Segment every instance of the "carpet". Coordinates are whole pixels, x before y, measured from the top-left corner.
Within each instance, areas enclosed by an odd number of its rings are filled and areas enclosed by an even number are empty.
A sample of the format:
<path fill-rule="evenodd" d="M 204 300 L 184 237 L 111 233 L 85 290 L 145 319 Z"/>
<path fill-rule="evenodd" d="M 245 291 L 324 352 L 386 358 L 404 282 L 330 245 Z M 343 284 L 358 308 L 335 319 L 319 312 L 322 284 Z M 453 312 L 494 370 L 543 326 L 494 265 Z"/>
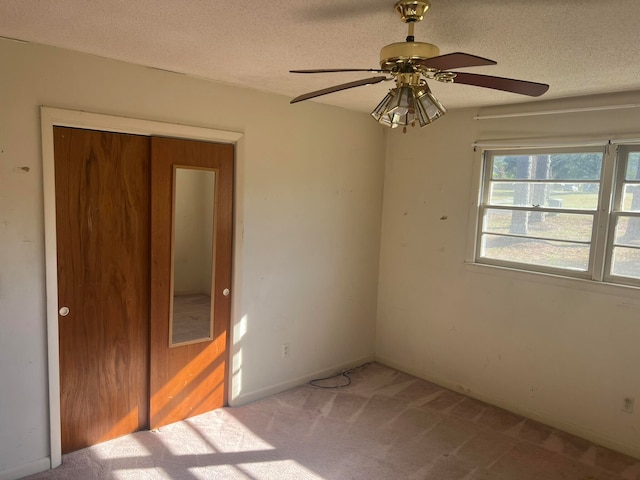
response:
<path fill-rule="evenodd" d="M 138 479 L 349 480 L 535 480 L 640 480 L 640 461 L 544 425 L 467 397 L 377 363 L 353 370 L 350 387 L 326 389 L 305 385 L 238 408 L 224 408 L 164 427 L 156 432 L 139 432 L 65 455 L 61 467 L 29 477 L 33 479 Z M 347 381 L 341 377 L 318 383 L 326 386 Z"/>

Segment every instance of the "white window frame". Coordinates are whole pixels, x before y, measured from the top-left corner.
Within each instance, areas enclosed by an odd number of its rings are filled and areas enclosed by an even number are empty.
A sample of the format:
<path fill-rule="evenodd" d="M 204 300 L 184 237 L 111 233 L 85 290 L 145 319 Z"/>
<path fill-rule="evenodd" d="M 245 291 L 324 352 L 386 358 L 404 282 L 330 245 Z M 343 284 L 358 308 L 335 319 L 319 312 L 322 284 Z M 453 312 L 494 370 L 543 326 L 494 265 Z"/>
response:
<path fill-rule="evenodd" d="M 613 181 L 613 189 L 609 216 L 607 236 L 608 240 L 606 246 L 604 262 L 604 281 L 610 283 L 616 283 L 635 286 L 640 286 L 640 279 L 616 275 L 611 272 L 616 226 L 620 217 L 633 217 L 640 218 L 640 212 L 636 212 L 626 211 L 622 209 L 624 186 L 626 184 L 633 184 L 640 185 L 640 180 L 633 180 L 629 181 L 625 179 L 628 162 L 629 154 L 633 152 L 640 152 L 640 144 L 618 144 L 616 147 L 616 160 L 615 173 Z M 624 152 L 623 156 L 620 152 Z"/>
<path fill-rule="evenodd" d="M 627 152 L 640 152 L 640 139 L 626 139 L 589 140 L 580 142 L 567 141 L 548 144 L 542 142 L 513 140 L 505 142 L 477 142 L 474 146 L 476 153 L 476 166 L 473 172 L 477 195 L 471 203 L 469 234 L 470 244 L 467 254 L 467 263 L 503 268 L 523 272 L 550 274 L 555 276 L 587 280 L 595 282 L 640 287 L 640 279 L 610 274 L 614 236 L 617 219 L 621 216 L 629 216 L 640 217 L 640 212 L 620 211 L 623 188 L 625 183 L 625 176 L 628 155 L 623 157 L 618 154 L 623 145 Z M 498 260 L 480 256 L 481 240 L 484 212 L 488 208 L 493 208 L 488 202 L 492 163 L 488 155 L 513 155 L 576 152 L 603 150 L 603 159 L 597 208 L 593 210 L 549 209 L 544 208 L 536 211 L 546 211 L 587 214 L 592 214 L 594 218 L 588 266 L 586 271 L 575 270 L 524 263 Z"/>

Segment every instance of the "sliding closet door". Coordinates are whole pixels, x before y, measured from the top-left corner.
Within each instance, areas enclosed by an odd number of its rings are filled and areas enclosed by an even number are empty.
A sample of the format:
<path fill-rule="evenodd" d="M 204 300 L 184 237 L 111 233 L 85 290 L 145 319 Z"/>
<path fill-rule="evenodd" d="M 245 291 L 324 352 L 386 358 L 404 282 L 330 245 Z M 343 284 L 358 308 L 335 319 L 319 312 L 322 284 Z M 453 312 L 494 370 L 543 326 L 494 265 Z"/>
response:
<path fill-rule="evenodd" d="M 61 423 L 63 454 L 78 449 L 148 427 L 149 367 L 150 239 L 150 138 L 146 137 L 60 127 L 54 127 L 54 134 L 58 275 Z"/>
<path fill-rule="evenodd" d="M 152 198 L 151 289 L 151 384 L 150 427 L 154 428 L 221 407 L 227 403 L 227 373 L 231 294 L 232 235 L 234 150 L 232 145 L 153 137 L 152 142 Z"/>
<path fill-rule="evenodd" d="M 230 145 L 55 127 L 54 138 L 58 272 L 59 336 L 62 451 L 66 453 L 145 428 L 153 428 L 223 406 L 227 401 L 227 376 L 231 289 L 234 146 Z"/>

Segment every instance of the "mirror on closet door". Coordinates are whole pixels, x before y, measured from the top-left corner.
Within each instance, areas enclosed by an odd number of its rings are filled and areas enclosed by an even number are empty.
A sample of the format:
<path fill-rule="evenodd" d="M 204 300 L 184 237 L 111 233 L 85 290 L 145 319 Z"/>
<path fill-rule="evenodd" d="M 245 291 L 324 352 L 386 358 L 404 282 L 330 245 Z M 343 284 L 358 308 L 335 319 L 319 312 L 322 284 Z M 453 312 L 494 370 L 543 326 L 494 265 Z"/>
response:
<path fill-rule="evenodd" d="M 215 248 L 214 235 L 215 188 L 216 173 L 212 170 L 174 166 L 173 218 L 172 269 L 172 304 L 170 324 L 170 346 L 184 345 L 212 339 L 213 325 L 213 289 Z"/>

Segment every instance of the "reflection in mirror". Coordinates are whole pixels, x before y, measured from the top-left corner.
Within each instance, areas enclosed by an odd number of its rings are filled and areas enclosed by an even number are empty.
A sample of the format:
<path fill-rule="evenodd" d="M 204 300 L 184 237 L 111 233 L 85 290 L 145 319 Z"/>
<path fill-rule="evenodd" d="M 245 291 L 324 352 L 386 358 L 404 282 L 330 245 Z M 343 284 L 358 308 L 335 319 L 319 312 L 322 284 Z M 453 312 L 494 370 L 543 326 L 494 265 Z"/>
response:
<path fill-rule="evenodd" d="M 213 304 L 211 295 L 212 291 L 214 248 L 215 172 L 210 170 L 174 167 L 174 176 L 173 245 L 173 300 L 172 317 L 170 323 L 170 345 L 193 343 L 212 339 L 212 320 Z"/>

